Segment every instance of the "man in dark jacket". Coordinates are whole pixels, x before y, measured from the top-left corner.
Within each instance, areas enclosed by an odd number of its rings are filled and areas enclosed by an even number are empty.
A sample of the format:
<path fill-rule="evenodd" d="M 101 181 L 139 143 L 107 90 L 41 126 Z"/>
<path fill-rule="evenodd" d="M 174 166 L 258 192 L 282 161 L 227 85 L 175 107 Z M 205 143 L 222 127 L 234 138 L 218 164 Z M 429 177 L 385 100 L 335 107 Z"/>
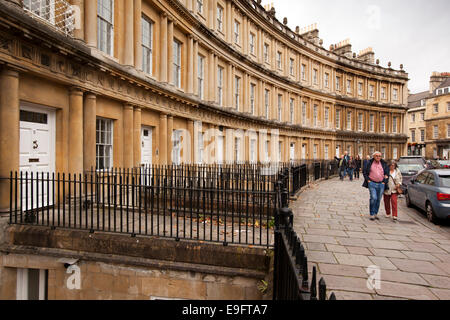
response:
<path fill-rule="evenodd" d="M 379 210 L 380 202 L 388 182 L 389 172 L 389 168 L 386 162 L 382 158 L 381 152 L 376 151 L 373 155 L 373 158 L 365 164 L 363 171 L 364 181 L 363 187 L 369 188 L 370 194 L 370 220 L 379 219 L 377 216 Z"/>

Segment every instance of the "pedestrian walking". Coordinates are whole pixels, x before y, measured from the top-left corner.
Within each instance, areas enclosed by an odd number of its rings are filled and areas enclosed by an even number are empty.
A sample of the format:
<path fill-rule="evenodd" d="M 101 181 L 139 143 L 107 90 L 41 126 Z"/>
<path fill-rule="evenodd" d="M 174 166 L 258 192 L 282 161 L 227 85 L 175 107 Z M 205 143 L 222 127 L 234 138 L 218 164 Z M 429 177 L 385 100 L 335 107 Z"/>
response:
<path fill-rule="evenodd" d="M 385 186 L 388 182 L 389 168 L 386 162 L 382 158 L 381 152 L 377 151 L 373 153 L 373 158 L 368 162 L 363 171 L 364 179 L 363 187 L 368 188 L 370 193 L 370 220 L 379 219 L 377 215 L 379 210 L 381 199 L 385 190 L 389 186 Z"/>
<path fill-rule="evenodd" d="M 401 172 L 398 168 L 397 164 L 393 159 L 389 164 L 389 169 L 388 188 L 384 192 L 384 203 L 386 214 L 387 219 L 392 215 L 394 221 L 397 221 L 398 217 L 397 203 L 397 199 L 400 194 L 398 189 L 401 189 L 402 181 L 402 176 Z"/>
<path fill-rule="evenodd" d="M 354 172 L 356 169 L 356 162 L 351 155 L 350 158 L 348 166 L 348 173 L 350 181 L 353 181 L 353 176 Z"/>
<path fill-rule="evenodd" d="M 343 181 L 347 173 L 348 166 L 349 160 L 348 152 L 346 150 L 344 154 L 341 158 L 335 157 L 335 158 L 338 162 L 339 166 L 338 173 L 339 171 L 340 180 Z"/>
<path fill-rule="evenodd" d="M 355 160 L 356 164 L 356 168 L 354 174 L 355 179 L 358 179 L 359 181 L 360 175 L 361 165 L 362 163 L 361 159 L 359 155 L 357 155 Z"/>

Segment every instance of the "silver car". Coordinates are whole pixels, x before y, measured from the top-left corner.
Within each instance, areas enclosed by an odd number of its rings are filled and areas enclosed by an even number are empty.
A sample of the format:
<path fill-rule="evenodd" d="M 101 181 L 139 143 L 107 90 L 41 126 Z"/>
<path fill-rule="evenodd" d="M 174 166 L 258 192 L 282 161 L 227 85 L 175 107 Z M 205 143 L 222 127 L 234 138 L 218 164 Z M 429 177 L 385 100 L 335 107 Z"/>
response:
<path fill-rule="evenodd" d="M 411 180 L 411 183 L 407 185 L 407 191 L 405 195 L 408 207 L 416 206 L 421 209 L 425 210 L 428 220 L 436 224 L 441 219 L 446 219 L 450 218 L 450 169 L 438 169 L 436 170 L 424 170 Z"/>

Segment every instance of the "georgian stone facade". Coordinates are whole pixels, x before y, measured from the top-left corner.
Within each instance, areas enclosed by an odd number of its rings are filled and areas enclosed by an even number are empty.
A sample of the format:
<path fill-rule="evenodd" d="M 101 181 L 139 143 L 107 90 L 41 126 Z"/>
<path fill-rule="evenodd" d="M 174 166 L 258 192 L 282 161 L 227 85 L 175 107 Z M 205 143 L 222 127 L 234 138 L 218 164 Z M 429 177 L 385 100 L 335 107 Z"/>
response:
<path fill-rule="evenodd" d="M 323 48 L 316 28 L 293 32 L 275 18 L 273 11 L 266 11 L 258 2 L 243 0 L 180 1 L 114 0 L 90 1 L 74 0 L 79 25 L 70 36 L 59 32 L 43 13 L 30 13 L 22 0 L 0 0 L 0 178 L 8 177 L 11 171 L 27 168 L 27 162 L 38 158 L 20 156 L 27 143 L 39 151 L 39 140 L 23 136 L 28 129 L 36 135 L 36 117 L 45 117 L 48 127 L 47 169 L 59 172 L 82 172 L 92 167 L 136 167 L 144 162 L 144 145 L 148 142 L 149 150 L 145 156 L 145 163 L 162 164 L 184 162 L 265 161 L 276 149 L 267 150 L 265 142 L 274 130 L 279 132 L 280 161 L 306 159 L 330 159 L 346 150 L 361 156 L 380 149 L 387 158 L 398 158 L 406 152 L 405 118 L 408 73 L 378 66 L 370 49 L 353 56 L 349 42 L 339 43 L 328 50 Z M 0 181 L 0 209 L 8 208 L 7 183 Z M 178 132 L 189 134 L 189 150 L 179 148 Z M 211 143 L 217 147 L 213 153 L 204 152 Z M 22 121 L 34 124 L 22 128 Z M 209 129 L 216 133 L 207 139 Z"/>

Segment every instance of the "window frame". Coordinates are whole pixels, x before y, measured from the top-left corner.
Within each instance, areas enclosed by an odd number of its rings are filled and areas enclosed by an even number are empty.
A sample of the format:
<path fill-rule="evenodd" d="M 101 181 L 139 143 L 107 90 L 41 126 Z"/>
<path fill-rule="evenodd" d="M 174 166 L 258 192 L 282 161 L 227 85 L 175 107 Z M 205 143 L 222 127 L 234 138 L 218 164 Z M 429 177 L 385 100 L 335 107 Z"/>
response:
<path fill-rule="evenodd" d="M 154 22 L 148 17 L 144 14 L 142 14 L 141 17 L 141 29 L 142 37 L 141 41 L 142 51 L 142 68 L 144 72 L 151 75 L 153 72 L 153 28 Z M 148 23 L 149 29 L 149 45 L 144 43 L 144 25 Z M 147 58 L 148 61 L 146 61 L 146 56 Z"/>
<path fill-rule="evenodd" d="M 102 52 L 110 56 L 114 56 L 114 30 L 115 0 L 97 0 L 97 48 Z M 101 7 L 105 8 L 105 6 L 100 6 L 100 2 L 104 1 L 108 1 L 111 5 L 111 9 L 110 16 L 111 21 L 106 17 L 102 15 Z M 104 49 L 101 34 L 106 34 L 107 38 L 104 43 L 106 47 Z M 102 25 L 106 26 L 106 30 L 102 30 Z M 102 32 L 105 31 L 105 33 Z"/>
<path fill-rule="evenodd" d="M 198 54 L 197 61 L 197 76 L 198 90 L 198 94 L 199 98 L 203 100 L 204 98 L 204 67 L 205 57 L 200 54 Z"/>
<path fill-rule="evenodd" d="M 217 7 L 217 25 L 218 31 L 223 32 L 223 16 L 224 11 L 223 7 L 218 4 Z"/>
<path fill-rule="evenodd" d="M 114 121 L 115 120 L 101 117 L 96 117 L 96 171 L 107 170 L 113 168 L 114 154 Z M 105 141 L 99 141 L 98 139 L 100 136 L 100 140 L 102 140 L 102 133 L 106 134 L 105 135 Z M 100 150 L 103 146 L 103 156 L 100 156 Z M 103 166 L 100 166 L 100 159 L 103 159 Z M 98 125 L 100 122 L 100 131 Z M 107 134 L 109 134 L 109 139 L 107 138 Z M 108 158 L 108 167 L 106 164 Z M 104 125 L 106 129 L 103 131 Z M 109 153 L 109 155 L 106 154 Z"/>
<path fill-rule="evenodd" d="M 224 68 L 219 65 L 217 71 L 218 75 L 217 83 L 218 81 L 218 102 L 219 106 L 223 106 L 223 82 Z"/>
<path fill-rule="evenodd" d="M 181 53 L 182 43 L 175 39 L 173 41 L 173 52 L 174 56 L 173 61 L 173 73 L 174 71 L 173 78 L 174 84 L 177 88 L 181 88 L 181 59 L 182 51 Z"/>

